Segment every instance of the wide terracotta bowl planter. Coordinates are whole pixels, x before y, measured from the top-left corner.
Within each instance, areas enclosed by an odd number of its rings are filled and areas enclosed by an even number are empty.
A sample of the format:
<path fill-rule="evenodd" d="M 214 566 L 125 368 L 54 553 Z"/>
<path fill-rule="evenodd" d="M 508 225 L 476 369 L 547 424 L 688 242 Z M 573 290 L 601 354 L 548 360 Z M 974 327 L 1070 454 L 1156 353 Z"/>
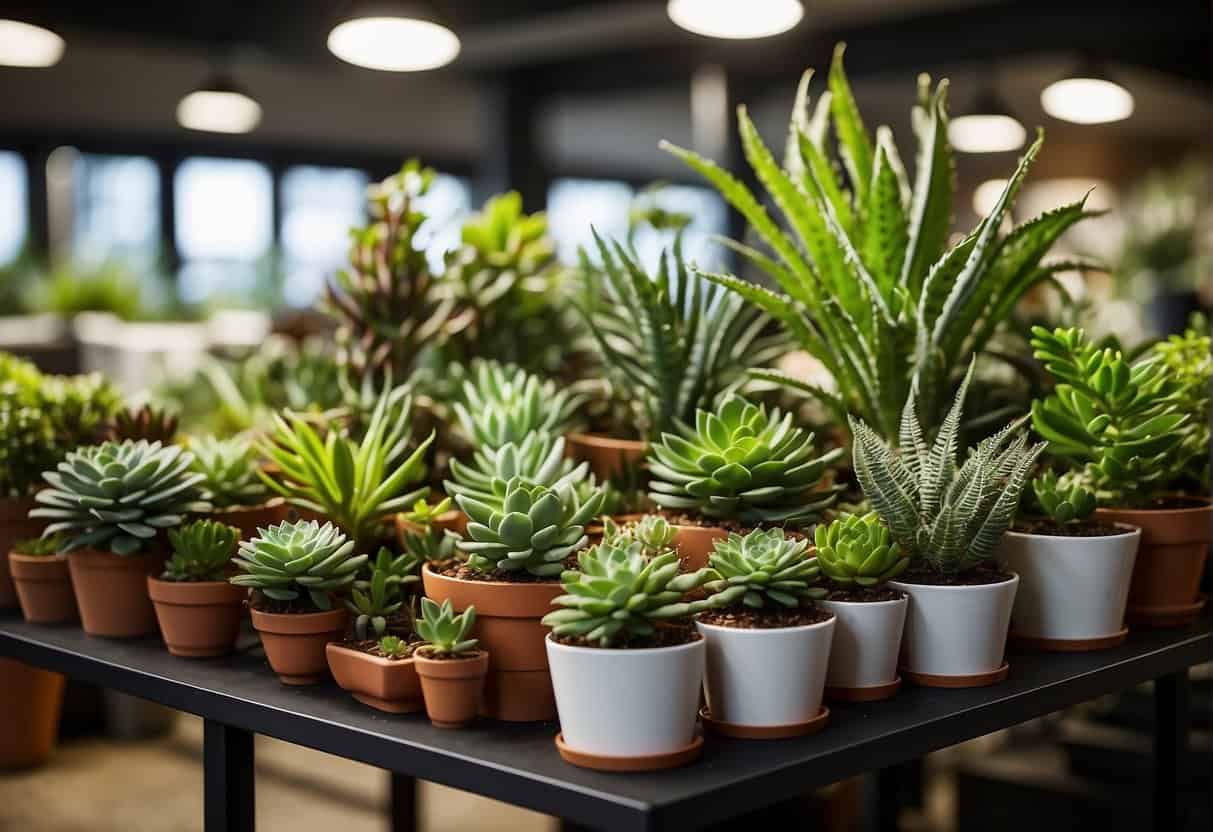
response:
<path fill-rule="evenodd" d="M 149 595 L 153 603 L 167 649 L 171 654 L 183 657 L 211 657 L 227 654 L 234 648 L 239 632 L 246 590 L 225 581 L 187 582 L 166 581 L 149 575 L 147 581 Z"/>
<path fill-rule="evenodd" d="M 0 770 L 20 769 L 38 765 L 46 761 L 52 752 L 56 739 L 65 681 L 63 675 L 39 669 L 11 659 L 0 658 Z"/>
<path fill-rule="evenodd" d="M 24 555 L 14 552 L 9 554 L 10 569 L 24 618 L 28 622 L 42 624 L 55 624 L 75 622 L 79 616 L 66 555 L 36 556 Z"/>
<path fill-rule="evenodd" d="M 473 635 L 489 653 L 489 667 L 481 713 L 493 719 L 521 722 L 551 720 L 557 715 L 544 640 L 549 630 L 539 622 L 552 608 L 551 601 L 564 592 L 559 581 L 523 583 L 460 580 L 437 574 L 426 564 L 422 571 L 425 595 L 440 603 L 448 599 L 458 612 L 473 604 L 476 608 L 476 620 Z"/>
<path fill-rule="evenodd" d="M 259 530 L 288 520 L 289 507 L 283 498 L 275 498 L 263 504 L 255 506 L 242 506 L 215 510 L 209 518 L 232 526 L 240 529 L 240 540 L 249 540 L 257 536 Z"/>
<path fill-rule="evenodd" d="M 565 435 L 567 454 L 573 458 L 588 462 L 591 470 L 599 480 L 616 478 L 630 469 L 635 470 L 643 464 L 648 448 L 647 442 L 640 440 L 615 439 L 610 437 L 592 434 L 572 433 Z"/>
<path fill-rule="evenodd" d="M 474 719 L 479 712 L 490 659 L 488 652 L 480 651 L 466 657 L 457 659 L 437 659 L 426 657 L 424 648 L 414 655 L 415 668 L 421 684 L 426 712 L 435 727 L 450 728 L 462 727 Z"/>
<path fill-rule="evenodd" d="M 250 607 L 250 615 L 253 626 L 258 632 L 270 666 L 284 684 L 298 686 L 316 684 L 328 674 L 326 647 L 329 642 L 338 640 L 344 635 L 348 619 L 348 611 L 342 607 L 330 610 L 310 613 L 279 614 L 266 612 Z"/>
<path fill-rule="evenodd" d="M 27 513 L 38 504 L 31 498 L 0 498 L 0 552 L 7 553 L 11 551 L 16 543 L 39 536 L 46 527 L 46 521 L 38 518 L 29 518 Z M 0 558 L 0 609 L 13 608 L 18 606 L 18 600 L 7 558 Z"/>
<path fill-rule="evenodd" d="M 68 553 L 69 569 L 84 632 L 90 635 L 117 638 L 126 638 L 146 635 L 157 631 L 157 620 L 147 589 L 147 575 L 159 572 L 163 565 L 164 557 L 148 553 L 123 556 L 93 549 L 82 548 Z"/>
<path fill-rule="evenodd" d="M 389 659 L 331 642 L 326 645 L 326 656 L 329 669 L 337 684 L 359 701 L 373 708 L 390 713 L 411 713 L 424 709 L 422 689 L 413 658 Z"/>
<path fill-rule="evenodd" d="M 707 566 L 716 542 L 728 538 L 728 530 L 722 527 L 672 524 L 675 533 L 673 544 L 679 555 L 685 570 L 693 571 Z"/>
<path fill-rule="evenodd" d="M 1182 626 L 1196 619 L 1204 604 L 1199 588 L 1210 543 L 1213 539 L 1213 502 L 1207 498 L 1191 498 L 1200 500 L 1200 506 L 1177 509 L 1098 509 L 1095 516 L 1101 519 L 1140 527 L 1142 534 L 1127 600 L 1126 618 L 1132 624 L 1150 627 Z"/>

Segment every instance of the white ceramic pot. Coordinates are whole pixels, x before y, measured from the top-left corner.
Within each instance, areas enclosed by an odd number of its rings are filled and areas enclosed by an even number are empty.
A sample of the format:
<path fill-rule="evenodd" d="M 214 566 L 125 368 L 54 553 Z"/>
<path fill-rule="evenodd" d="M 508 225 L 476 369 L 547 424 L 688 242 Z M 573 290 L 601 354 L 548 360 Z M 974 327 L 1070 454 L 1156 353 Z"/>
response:
<path fill-rule="evenodd" d="M 875 602 L 817 601 L 818 606 L 835 614 L 837 623 L 835 629 L 826 685 L 835 688 L 868 688 L 891 684 L 897 677 L 897 667 L 908 603 L 907 598 L 903 597 L 897 600 Z"/>
<path fill-rule="evenodd" d="M 689 747 L 695 738 L 700 689 L 703 680 L 705 648 L 703 639 L 677 646 L 646 649 L 619 649 L 570 646 L 555 642 L 549 633 L 546 647 L 564 745 L 578 752 L 603 757 L 646 757 L 672 753 Z"/>
<path fill-rule="evenodd" d="M 1018 574 L 994 584 L 950 586 L 891 582 L 887 585 L 906 593 L 909 599 L 902 649 L 901 666 L 911 673 L 933 676 L 960 677 L 994 673 L 1003 663 L 1011 612 L 1019 580 Z"/>
<path fill-rule="evenodd" d="M 820 713 L 836 619 L 832 616 L 826 621 L 804 626 L 777 628 L 735 628 L 695 622 L 707 645 L 705 688 L 707 704 L 713 720 L 737 726 L 785 726 L 805 723 L 817 717 Z"/>
<path fill-rule="evenodd" d="M 1094 640 L 1115 636 L 1122 630 L 1129 587 L 1142 530 L 1126 524 L 1116 524 L 1125 533 L 1098 537 L 1040 535 L 1008 531 L 1003 537 L 998 554 L 1000 561 L 1022 577 L 1012 611 L 1012 628 L 1016 635 L 1029 638 L 1059 640 Z"/>

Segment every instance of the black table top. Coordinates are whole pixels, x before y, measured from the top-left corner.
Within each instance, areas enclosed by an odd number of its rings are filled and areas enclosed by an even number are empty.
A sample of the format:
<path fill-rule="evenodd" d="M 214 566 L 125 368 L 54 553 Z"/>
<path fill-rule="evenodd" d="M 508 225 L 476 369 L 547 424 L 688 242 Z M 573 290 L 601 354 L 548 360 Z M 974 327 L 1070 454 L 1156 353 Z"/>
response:
<path fill-rule="evenodd" d="M 579 769 L 562 762 L 553 744 L 555 723 L 518 725 L 482 721 L 462 730 L 433 729 L 423 714 L 392 716 L 365 707 L 330 682 L 304 689 L 280 685 L 256 648 L 223 659 L 179 659 L 168 654 L 154 637 L 119 642 L 85 636 L 78 628 L 29 625 L 11 613 L 0 613 L 0 654 L 227 724 L 608 830 L 690 829 L 766 806 L 817 786 L 887 766 L 1213 659 L 1213 615 L 1183 629 L 1133 632 L 1123 646 L 1099 652 L 1069 654 L 1009 653 L 1010 674 L 1005 682 L 988 688 L 952 690 L 907 687 L 887 702 L 833 706 L 830 724 L 816 736 L 774 741 L 729 740 L 708 735 L 701 760 L 681 769 L 645 774 L 609 774 Z"/>

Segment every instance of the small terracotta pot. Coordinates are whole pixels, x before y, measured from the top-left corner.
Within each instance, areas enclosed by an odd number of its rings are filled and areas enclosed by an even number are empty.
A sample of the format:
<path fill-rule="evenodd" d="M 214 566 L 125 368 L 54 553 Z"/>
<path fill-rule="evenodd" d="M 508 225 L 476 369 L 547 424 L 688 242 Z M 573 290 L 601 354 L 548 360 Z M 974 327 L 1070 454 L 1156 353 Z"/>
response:
<path fill-rule="evenodd" d="M 56 739 L 65 680 L 62 675 L 39 669 L 11 659 L 0 658 L 0 770 L 19 769 L 38 765 L 46 761 L 52 752 Z"/>
<path fill-rule="evenodd" d="M 1203 604 L 1199 596 L 1199 587 L 1210 543 L 1213 539 L 1213 500 L 1195 497 L 1204 504 L 1197 507 L 1177 509 L 1098 509 L 1095 515 L 1101 519 L 1141 527 L 1142 536 L 1133 570 L 1125 616 L 1131 624 L 1159 627 L 1182 626 L 1198 617 Z"/>
<path fill-rule="evenodd" d="M 472 721 L 479 712 L 489 665 L 489 654 L 481 650 L 464 658 L 443 660 L 426 657 L 427 648 L 421 648 L 414 656 L 414 663 L 422 688 L 427 715 L 436 727 L 449 728 L 458 728 Z"/>
<path fill-rule="evenodd" d="M 489 669 L 481 714 L 495 719 L 521 722 L 550 720 L 556 717 L 556 707 L 544 641 L 549 630 L 539 620 L 550 611 L 552 600 L 564 592 L 559 581 L 522 583 L 459 580 L 434 573 L 427 563 L 421 572 L 426 596 L 438 602 L 449 600 L 460 613 L 470 605 L 476 606 L 476 620 L 473 635 L 489 653 Z"/>
<path fill-rule="evenodd" d="M 329 668 L 337 684 L 359 701 L 373 708 L 390 713 L 411 713 L 424 709 L 423 697 L 420 680 L 412 657 L 403 659 L 388 659 L 331 642 L 326 645 L 326 655 Z"/>
<path fill-rule="evenodd" d="M 685 571 L 693 571 L 707 566 L 716 541 L 728 538 L 728 531 L 721 527 L 684 525 L 673 525 L 675 532 L 673 543 L 679 554 Z"/>
<path fill-rule="evenodd" d="M 28 622 L 42 624 L 53 624 L 75 622 L 78 618 L 77 605 L 71 582 L 67 556 L 61 554 L 49 556 L 30 556 L 13 552 L 9 554 L 10 568 L 24 618 Z"/>
<path fill-rule="evenodd" d="M 601 480 L 610 479 L 621 475 L 629 468 L 636 468 L 643 464 L 648 448 L 646 441 L 619 439 L 593 434 L 570 433 L 565 436 L 568 455 L 576 459 L 588 462 L 594 475 Z"/>
<path fill-rule="evenodd" d="M 248 540 L 257 536 L 259 529 L 283 522 L 288 518 L 289 509 L 284 499 L 278 497 L 258 506 L 240 506 L 214 510 L 209 518 L 235 527 L 241 531 L 240 540 Z"/>
<path fill-rule="evenodd" d="M 283 614 L 267 613 L 250 607 L 250 615 L 254 629 L 258 631 L 270 665 L 284 685 L 310 685 L 321 681 L 328 672 L 326 645 L 341 638 L 346 630 L 348 613 L 344 606 L 324 612 Z"/>
<path fill-rule="evenodd" d="M 157 620 L 147 589 L 146 576 L 159 572 L 163 565 L 164 557 L 147 553 L 123 556 L 88 548 L 72 550 L 68 555 L 69 569 L 84 632 L 90 635 L 117 638 L 136 637 L 156 632 Z"/>
<path fill-rule="evenodd" d="M 37 505 L 33 498 L 0 498 L 0 552 L 9 553 L 16 543 L 40 536 L 46 525 L 46 520 L 28 517 L 28 512 Z M 18 599 L 11 575 L 8 558 L 0 558 L 0 609 L 12 608 L 18 606 Z"/>
<path fill-rule="evenodd" d="M 167 649 L 171 654 L 183 657 L 209 657 L 223 655 L 233 650 L 239 632 L 246 590 L 224 581 L 188 582 L 167 581 L 148 575 L 147 582 L 149 595 L 153 603 Z"/>

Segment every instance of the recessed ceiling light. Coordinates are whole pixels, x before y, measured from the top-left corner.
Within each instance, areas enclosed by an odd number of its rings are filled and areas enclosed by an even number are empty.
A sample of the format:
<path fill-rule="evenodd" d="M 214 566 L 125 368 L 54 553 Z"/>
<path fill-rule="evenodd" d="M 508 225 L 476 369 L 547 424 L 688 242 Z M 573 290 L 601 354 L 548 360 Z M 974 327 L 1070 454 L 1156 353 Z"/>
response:
<path fill-rule="evenodd" d="M 61 36 L 47 29 L 34 25 L 14 20 L 0 19 L 0 65 L 19 67 L 47 67 L 55 65 L 61 58 L 66 44 Z"/>
<path fill-rule="evenodd" d="M 794 28 L 803 18 L 804 8 L 800 0 L 669 0 L 667 7 L 668 17 L 679 27 L 703 36 L 731 39 L 755 39 L 776 35 Z"/>
<path fill-rule="evenodd" d="M 1041 103 L 1044 110 L 1055 118 L 1080 124 L 1094 124 L 1118 121 L 1130 117 L 1134 110 L 1134 98 L 1127 89 L 1113 81 L 1098 77 L 1070 77 L 1051 84 L 1041 92 Z"/>
<path fill-rule="evenodd" d="M 368 16 L 344 21 L 333 28 L 327 39 L 327 46 L 332 53 L 343 61 L 362 67 L 379 70 L 400 72 L 432 70 L 448 64 L 456 58 L 460 51 L 460 41 L 452 30 L 436 22 L 419 18 L 391 16 Z"/>
<path fill-rule="evenodd" d="M 176 110 L 177 121 L 183 127 L 193 130 L 234 134 L 246 133 L 254 129 L 261 120 L 262 109 L 258 102 L 228 80 L 216 77 L 181 99 Z"/>
<path fill-rule="evenodd" d="M 968 153 L 982 153 L 1012 151 L 1021 148 L 1026 138 L 1026 130 L 1018 120 L 1011 116 L 1003 114 L 984 113 L 960 116 L 952 119 L 948 126 L 948 135 L 950 143 L 958 150 Z"/>

